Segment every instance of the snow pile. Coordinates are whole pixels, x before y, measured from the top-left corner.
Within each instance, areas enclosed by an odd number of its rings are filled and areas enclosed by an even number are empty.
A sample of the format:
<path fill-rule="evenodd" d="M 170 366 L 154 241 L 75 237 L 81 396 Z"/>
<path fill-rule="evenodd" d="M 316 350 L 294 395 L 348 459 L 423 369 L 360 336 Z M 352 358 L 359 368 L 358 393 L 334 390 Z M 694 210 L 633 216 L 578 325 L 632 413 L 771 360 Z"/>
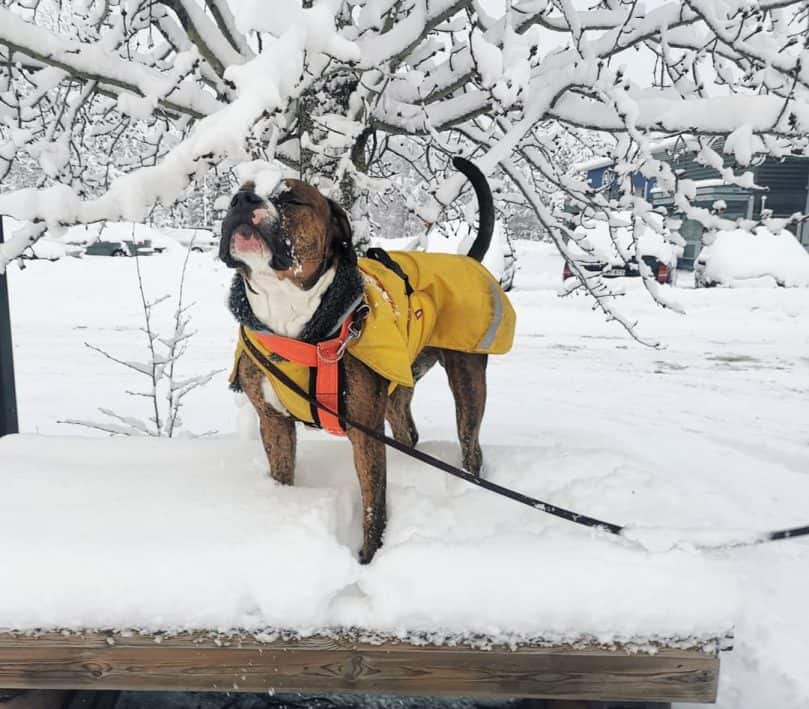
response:
<path fill-rule="evenodd" d="M 512 106 L 521 93 L 529 86 L 531 78 L 532 60 L 536 52 L 541 32 L 537 27 L 530 28 L 524 33 L 517 33 L 511 26 L 505 25 L 502 41 L 502 49 L 495 43 L 489 42 L 481 31 L 476 29 L 472 32 L 470 48 L 482 80 L 483 86 L 491 90 L 493 97 L 504 107 Z"/>
<path fill-rule="evenodd" d="M 706 284 L 735 285 L 746 285 L 757 279 L 760 285 L 777 285 L 787 287 L 809 287 L 809 255 L 791 232 L 785 230 L 775 233 L 760 225 L 752 232 L 740 229 L 718 232 L 710 245 L 704 247 L 700 254 L 698 266 L 702 273 L 702 279 Z"/>

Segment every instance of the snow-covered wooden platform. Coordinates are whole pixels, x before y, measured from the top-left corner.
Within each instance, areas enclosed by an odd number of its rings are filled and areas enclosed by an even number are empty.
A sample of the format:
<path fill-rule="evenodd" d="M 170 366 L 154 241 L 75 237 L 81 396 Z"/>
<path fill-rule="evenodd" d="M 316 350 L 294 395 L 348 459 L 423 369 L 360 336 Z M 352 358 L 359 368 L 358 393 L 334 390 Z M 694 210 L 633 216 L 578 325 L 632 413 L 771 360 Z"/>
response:
<path fill-rule="evenodd" d="M 286 628 L 310 636 L 325 629 L 356 628 L 390 637 L 423 637 L 440 644 L 447 638 L 485 638 L 494 644 L 577 643 L 596 637 L 601 644 L 690 643 L 699 648 L 733 631 L 734 589 L 722 572 L 688 549 L 654 553 L 626 540 L 560 521 L 513 504 L 392 454 L 388 489 L 389 519 L 384 545 L 369 566 L 359 565 L 360 505 L 350 446 L 334 440 L 309 440 L 300 447 L 296 486 L 279 486 L 267 476 L 260 442 L 235 438 L 176 440 L 11 436 L 1 439 L 0 554 L 0 629 L 68 628 L 135 628 L 144 632 L 210 629 L 262 633 L 268 628 Z M 512 483 L 512 471 L 538 451 L 529 448 L 488 446 L 490 479 L 536 491 L 524 477 Z M 428 449 L 451 459 L 455 446 L 427 444 Z"/>
<path fill-rule="evenodd" d="M 362 692 L 388 694 L 440 696 L 531 697 L 611 701 L 671 701 L 709 703 L 716 699 L 719 665 L 717 655 L 691 650 L 656 648 L 654 653 L 571 646 L 476 649 L 468 646 L 443 647 L 396 642 L 370 643 L 319 637 L 265 642 L 244 638 L 229 638 L 200 634 L 159 637 L 113 633 L 5 635 L 0 633 L 0 688 L 23 688 L 238 691 Z"/>
<path fill-rule="evenodd" d="M 649 553 L 630 543 L 521 510 L 393 455 L 389 489 L 390 523 L 384 547 L 368 567 L 358 564 L 359 504 L 349 447 L 338 442 L 310 440 L 300 451 L 298 486 L 280 487 L 265 476 L 263 452 L 255 441 L 228 438 L 196 440 L 97 439 L 10 436 L 1 439 L 0 564 L 0 687 L 44 688 L 350 691 L 383 693 L 709 702 L 717 695 L 719 640 L 732 632 L 724 581 L 691 552 Z M 490 475 L 499 476 L 519 450 L 489 447 Z M 87 628 L 118 629 L 99 633 Z"/>

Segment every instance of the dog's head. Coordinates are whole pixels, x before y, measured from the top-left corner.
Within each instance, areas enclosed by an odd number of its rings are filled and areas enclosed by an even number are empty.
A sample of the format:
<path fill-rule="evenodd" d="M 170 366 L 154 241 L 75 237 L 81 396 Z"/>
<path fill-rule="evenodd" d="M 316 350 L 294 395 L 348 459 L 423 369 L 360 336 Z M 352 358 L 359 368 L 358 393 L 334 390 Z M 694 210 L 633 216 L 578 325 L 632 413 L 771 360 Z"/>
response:
<path fill-rule="evenodd" d="M 344 211 L 332 200 L 325 197 L 315 188 L 298 180 L 286 179 L 269 195 L 258 194 L 252 182 L 245 183 L 232 198 L 229 209 L 222 223 L 219 257 L 228 266 L 250 272 L 269 273 L 280 279 L 289 280 L 302 289 L 311 288 L 325 271 L 338 259 L 356 260 L 351 241 L 350 223 Z"/>

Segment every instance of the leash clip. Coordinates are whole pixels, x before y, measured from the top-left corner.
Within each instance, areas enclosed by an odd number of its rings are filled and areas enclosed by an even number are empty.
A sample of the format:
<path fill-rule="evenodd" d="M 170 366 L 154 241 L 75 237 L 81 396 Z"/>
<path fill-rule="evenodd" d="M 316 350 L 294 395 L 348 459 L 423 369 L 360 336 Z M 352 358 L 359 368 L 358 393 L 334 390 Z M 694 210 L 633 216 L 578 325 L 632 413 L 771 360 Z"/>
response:
<path fill-rule="evenodd" d="M 323 346 L 332 343 L 319 343 L 317 346 L 317 355 L 319 360 L 325 364 L 334 364 L 340 361 L 344 355 L 350 343 L 354 340 L 359 338 L 362 332 L 362 326 L 367 315 L 370 311 L 369 306 L 364 303 L 352 314 L 350 323 L 347 328 L 346 336 L 333 351 L 330 352 L 328 347 Z"/>
<path fill-rule="evenodd" d="M 370 311 L 370 307 L 364 302 L 355 310 L 348 328 L 348 335 L 346 341 L 346 346 L 349 341 L 359 338 L 362 332 L 362 328 L 365 320 Z"/>
<path fill-rule="evenodd" d="M 337 349 L 336 353 L 338 359 L 341 359 L 350 343 L 359 338 L 362 332 L 362 325 L 369 310 L 367 305 L 363 304 L 355 313 L 348 327 L 347 336 Z"/>

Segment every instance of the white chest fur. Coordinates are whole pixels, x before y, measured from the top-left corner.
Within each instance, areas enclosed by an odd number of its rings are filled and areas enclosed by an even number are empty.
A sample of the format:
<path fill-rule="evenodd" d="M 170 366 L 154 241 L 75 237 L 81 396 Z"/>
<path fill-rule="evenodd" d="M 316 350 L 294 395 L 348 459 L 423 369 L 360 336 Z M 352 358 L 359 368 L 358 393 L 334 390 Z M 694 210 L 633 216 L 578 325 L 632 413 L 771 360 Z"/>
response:
<path fill-rule="evenodd" d="M 297 337 L 310 319 L 321 302 L 323 294 L 334 279 L 336 271 L 332 268 L 324 274 L 312 288 L 306 291 L 302 290 L 289 281 L 280 279 L 273 273 L 264 273 L 253 271 L 246 289 L 247 298 L 254 315 L 275 333 L 288 337 Z M 262 388 L 265 402 L 278 412 L 287 413 L 269 381 L 264 381 Z"/>
<path fill-rule="evenodd" d="M 273 273 L 252 273 L 246 289 L 247 298 L 255 316 L 275 333 L 288 337 L 297 337 L 301 332 L 305 324 L 310 320 L 320 303 L 325 291 L 334 279 L 336 271 L 332 268 L 324 274 L 310 290 L 302 290 L 289 280 L 281 280 Z"/>

